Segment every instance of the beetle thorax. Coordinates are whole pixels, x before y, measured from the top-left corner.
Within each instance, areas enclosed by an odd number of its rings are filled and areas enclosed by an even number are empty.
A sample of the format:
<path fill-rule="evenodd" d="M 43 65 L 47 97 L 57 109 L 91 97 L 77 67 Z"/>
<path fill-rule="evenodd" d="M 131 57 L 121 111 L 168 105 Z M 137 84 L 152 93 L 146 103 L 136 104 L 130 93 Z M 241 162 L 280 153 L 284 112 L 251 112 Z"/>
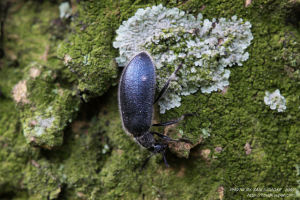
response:
<path fill-rule="evenodd" d="M 147 133 L 144 133 L 140 136 L 135 138 L 138 143 L 142 146 L 147 149 L 150 149 L 152 146 L 152 149 L 155 143 L 155 140 L 153 136 L 150 132 L 145 132 Z"/>

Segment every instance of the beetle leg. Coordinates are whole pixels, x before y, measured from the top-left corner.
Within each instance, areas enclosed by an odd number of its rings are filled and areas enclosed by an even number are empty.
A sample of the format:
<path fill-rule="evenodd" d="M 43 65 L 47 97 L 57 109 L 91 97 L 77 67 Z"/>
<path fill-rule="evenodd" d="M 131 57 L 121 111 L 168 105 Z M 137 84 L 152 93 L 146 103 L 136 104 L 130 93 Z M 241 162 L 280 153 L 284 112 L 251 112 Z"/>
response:
<path fill-rule="evenodd" d="M 154 134 L 163 139 L 167 141 L 170 141 L 177 142 L 178 140 L 171 139 L 171 138 L 160 133 L 156 132 L 151 132 L 149 133 Z"/>
<path fill-rule="evenodd" d="M 179 122 L 185 118 L 187 116 L 193 116 L 193 114 L 189 113 L 185 113 L 187 114 L 184 114 L 179 118 L 178 119 L 169 121 L 156 124 L 152 124 L 152 126 L 166 126 L 178 123 Z"/>
<path fill-rule="evenodd" d="M 153 104 L 157 103 L 159 99 L 160 100 L 163 97 L 167 90 L 171 81 L 174 80 L 175 80 L 176 76 L 176 74 L 182 66 L 182 64 L 180 64 L 171 75 L 168 79 L 161 91 L 159 93 Z"/>
<path fill-rule="evenodd" d="M 192 144 L 192 142 L 187 139 L 181 138 L 177 140 L 171 138 L 167 136 L 157 132 L 151 132 L 149 133 L 154 134 L 156 135 L 164 140 L 171 142 L 183 142 Z"/>
<path fill-rule="evenodd" d="M 166 153 L 164 152 L 166 151 L 162 152 L 163 159 L 166 166 L 167 167 L 169 167 L 169 165 L 166 158 Z"/>
<path fill-rule="evenodd" d="M 174 120 L 160 123 L 156 124 L 152 124 L 152 126 L 166 126 L 178 123 L 178 122 L 182 120 L 180 119 L 178 120 Z"/>

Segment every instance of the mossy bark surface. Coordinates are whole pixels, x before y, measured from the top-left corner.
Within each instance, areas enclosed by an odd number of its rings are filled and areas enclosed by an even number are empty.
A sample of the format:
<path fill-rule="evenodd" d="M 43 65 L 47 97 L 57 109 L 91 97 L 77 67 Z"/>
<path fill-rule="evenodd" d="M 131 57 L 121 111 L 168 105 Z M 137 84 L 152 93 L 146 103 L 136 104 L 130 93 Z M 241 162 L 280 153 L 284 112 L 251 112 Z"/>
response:
<path fill-rule="evenodd" d="M 1 27 L 0 50 L 5 53 L 0 60 L 0 199 L 258 199 L 274 199 L 276 195 L 282 199 L 297 199 L 300 195 L 300 32 L 299 16 L 300 2 L 289 0 L 226 0 L 152 1 L 71 1 L 72 18 L 59 18 L 59 1 L 17 1 L 5 0 L 0 2 L 1 9 Z M 170 146 L 167 156 L 170 167 L 166 168 L 160 154 L 153 156 L 142 171 L 143 162 L 151 154 L 140 147 L 123 131 L 119 115 L 117 99 L 117 83 L 120 72 L 114 60 L 118 55 L 118 51 L 111 46 L 116 35 L 115 31 L 123 21 L 133 16 L 137 9 L 155 5 L 161 3 L 167 7 L 177 7 L 196 16 L 200 12 L 208 19 L 224 17 L 229 18 L 234 15 L 252 23 L 253 40 L 248 50 L 250 57 L 242 66 L 231 67 L 230 84 L 226 90 L 205 94 L 199 92 L 182 98 L 181 106 L 160 115 L 156 112 L 155 121 L 165 121 L 176 118 L 186 113 L 196 113 L 176 126 L 155 130 L 176 138 L 179 134 L 190 139 L 195 144 L 192 149 L 185 145 Z M 272 110 L 264 102 L 265 91 L 273 91 L 277 88 L 285 98 L 287 108 L 284 113 Z"/>

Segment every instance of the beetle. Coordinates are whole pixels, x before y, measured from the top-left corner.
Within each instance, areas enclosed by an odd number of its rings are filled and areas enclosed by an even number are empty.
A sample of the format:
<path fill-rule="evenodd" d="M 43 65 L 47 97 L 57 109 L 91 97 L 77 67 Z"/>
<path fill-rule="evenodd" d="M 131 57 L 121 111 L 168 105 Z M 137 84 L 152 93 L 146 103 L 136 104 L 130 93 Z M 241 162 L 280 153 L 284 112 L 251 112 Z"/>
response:
<path fill-rule="evenodd" d="M 190 114 L 186 114 L 175 120 L 157 124 L 152 124 L 154 104 L 162 97 L 167 90 L 170 82 L 176 78 L 176 74 L 183 65 L 179 65 L 170 77 L 155 100 L 156 80 L 155 66 L 150 55 L 146 52 L 140 52 L 135 56 L 123 70 L 119 83 L 118 97 L 119 109 L 123 128 L 127 134 L 132 135 L 137 143 L 154 154 L 158 153 L 162 153 L 165 164 L 168 165 L 165 154 L 169 142 L 176 142 L 180 141 L 189 142 L 188 140 L 182 139 L 176 140 L 169 138 L 169 137 L 159 133 L 150 131 L 151 126 L 164 126 L 177 123 Z M 155 139 L 154 134 L 161 138 L 160 140 Z"/>

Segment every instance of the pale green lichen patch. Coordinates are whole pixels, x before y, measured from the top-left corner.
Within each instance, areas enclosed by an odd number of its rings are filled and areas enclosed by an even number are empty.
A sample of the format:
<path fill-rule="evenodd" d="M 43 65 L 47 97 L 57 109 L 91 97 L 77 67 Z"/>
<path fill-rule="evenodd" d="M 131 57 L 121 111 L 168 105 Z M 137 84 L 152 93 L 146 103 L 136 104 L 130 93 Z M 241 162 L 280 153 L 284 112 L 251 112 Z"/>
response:
<path fill-rule="evenodd" d="M 286 110 L 286 102 L 285 98 L 281 95 L 279 89 L 277 89 L 272 93 L 271 93 L 268 91 L 266 91 L 264 99 L 264 103 L 269 106 L 272 110 L 276 110 L 276 108 L 278 112 L 284 112 L 282 111 Z"/>
<path fill-rule="evenodd" d="M 116 58 L 119 65 L 125 66 L 133 56 L 144 50 L 149 51 L 153 58 L 157 69 L 157 80 L 158 88 L 162 89 L 167 80 L 178 65 L 183 65 L 177 74 L 178 78 L 170 84 L 169 91 L 159 102 L 161 113 L 165 113 L 165 111 L 175 107 L 180 107 L 181 97 L 196 93 L 200 88 L 202 93 L 210 93 L 213 91 L 222 90 L 229 85 L 229 81 L 230 71 L 225 67 L 230 67 L 236 64 L 240 66 L 249 58 L 249 53 L 245 51 L 253 38 L 252 34 L 250 30 L 251 26 L 250 22 L 239 19 L 235 15 L 229 19 L 222 18 L 209 20 L 204 18 L 201 13 L 195 17 L 176 8 L 169 9 L 164 7 L 160 5 L 137 10 L 134 16 L 123 22 L 117 31 L 117 36 L 114 43 L 114 47 L 119 49 L 120 56 Z"/>
<path fill-rule="evenodd" d="M 60 14 L 60 18 L 66 18 L 70 17 L 72 13 L 72 9 L 69 3 L 70 2 L 64 2 L 60 4 L 59 9 Z"/>
<path fill-rule="evenodd" d="M 56 119 L 53 117 L 47 118 L 43 118 L 40 116 L 38 116 L 35 120 L 31 121 L 31 123 L 34 127 L 35 126 L 33 132 L 37 135 L 35 136 L 40 136 L 44 134 L 45 134 L 46 129 L 51 128 L 53 125 L 53 121 Z M 24 130 L 24 135 L 27 136 L 28 136 L 27 130 L 25 128 Z M 38 123 L 38 126 L 35 125 L 37 125 Z M 47 116 L 47 113 L 46 114 Z"/>

